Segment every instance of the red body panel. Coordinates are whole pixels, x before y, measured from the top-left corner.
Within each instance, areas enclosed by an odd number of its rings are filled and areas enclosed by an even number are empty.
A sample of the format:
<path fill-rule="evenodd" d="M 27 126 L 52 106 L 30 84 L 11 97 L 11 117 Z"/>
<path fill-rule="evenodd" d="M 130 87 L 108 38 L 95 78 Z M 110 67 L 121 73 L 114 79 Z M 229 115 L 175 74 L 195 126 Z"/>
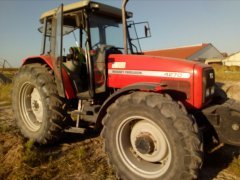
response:
<path fill-rule="evenodd" d="M 111 88 L 123 88 L 130 85 L 138 83 L 159 83 L 170 82 L 173 84 L 177 84 L 177 82 L 181 82 L 189 84 L 189 88 L 185 88 L 190 92 L 183 103 L 189 107 L 194 108 L 200 109 L 204 105 L 203 99 L 203 95 L 202 72 L 204 68 L 209 68 L 209 66 L 196 62 L 178 59 L 163 57 L 158 57 L 142 55 L 131 55 L 115 54 L 111 54 L 108 58 L 108 62 L 107 66 L 108 73 L 107 86 Z M 67 99 L 71 99 L 76 97 L 70 78 L 65 70 L 62 70 L 65 90 L 66 95 Z M 33 56 L 35 57 L 30 57 L 24 60 L 23 63 L 24 64 L 35 62 L 44 62 L 53 68 L 51 56 Z"/>
<path fill-rule="evenodd" d="M 133 55 L 111 54 L 108 59 L 108 86 L 114 88 L 122 88 L 131 84 L 142 82 L 148 82 L 159 83 L 167 81 L 180 81 L 190 83 L 190 94 L 184 103 L 190 106 L 198 109 L 202 107 L 202 70 L 205 65 L 195 62 L 185 60 L 162 57 L 158 57 L 141 55 Z"/>
<path fill-rule="evenodd" d="M 65 94 L 67 98 L 67 99 L 71 99 L 76 97 L 75 94 L 74 90 L 73 89 L 71 81 L 66 71 L 63 68 L 62 73 L 62 75 L 64 83 L 65 90 Z M 33 56 L 23 60 L 23 65 L 26 64 L 40 62 L 40 63 L 43 62 L 49 65 L 50 68 L 53 69 L 52 58 L 51 56 Z"/>

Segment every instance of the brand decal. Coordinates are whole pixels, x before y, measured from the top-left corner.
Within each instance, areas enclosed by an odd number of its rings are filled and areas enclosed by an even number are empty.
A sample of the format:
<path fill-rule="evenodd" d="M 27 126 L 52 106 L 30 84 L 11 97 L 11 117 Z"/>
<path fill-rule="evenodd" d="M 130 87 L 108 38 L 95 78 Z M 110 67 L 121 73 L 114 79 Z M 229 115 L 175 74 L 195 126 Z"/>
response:
<path fill-rule="evenodd" d="M 134 70 L 117 70 L 109 69 L 108 72 L 110 74 L 117 74 L 128 75 L 145 76 L 161 77 L 176 78 L 181 78 L 186 79 L 190 78 L 190 73 L 176 72 L 172 72 L 156 71 L 150 71 Z"/>
<path fill-rule="evenodd" d="M 127 68 L 126 67 L 126 62 L 115 62 L 113 63 L 112 64 L 112 68 L 121 69 Z"/>

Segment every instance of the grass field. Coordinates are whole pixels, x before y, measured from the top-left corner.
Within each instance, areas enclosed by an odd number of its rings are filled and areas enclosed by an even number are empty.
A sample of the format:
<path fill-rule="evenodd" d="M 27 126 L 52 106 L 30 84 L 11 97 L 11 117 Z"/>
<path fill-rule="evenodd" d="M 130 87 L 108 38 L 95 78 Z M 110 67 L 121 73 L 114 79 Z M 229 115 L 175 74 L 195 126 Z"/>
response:
<path fill-rule="evenodd" d="M 18 68 L 9 68 L 1 69 L 0 67 L 0 73 L 4 74 L 5 76 L 11 79 L 13 79 L 13 78 L 15 74 L 18 70 Z"/>
<path fill-rule="evenodd" d="M 240 67 L 238 66 L 231 66 L 231 67 L 219 65 L 215 64 L 217 65 L 212 65 L 213 68 L 215 72 L 215 75 L 216 81 L 240 81 Z"/>
<path fill-rule="evenodd" d="M 2 85 L 0 83 L 0 102 L 4 101 L 5 103 L 5 101 L 10 102 L 11 96 L 11 94 L 12 84 Z"/>
<path fill-rule="evenodd" d="M 0 82 L 0 102 L 5 101 L 9 102 L 11 98 L 11 90 L 12 86 L 11 82 L 10 84 L 1 84 Z M 16 73 L 18 69 L 16 68 L 9 68 L 1 69 L 0 67 L 0 73 L 1 73 L 8 78 L 13 79 L 14 74 Z"/>

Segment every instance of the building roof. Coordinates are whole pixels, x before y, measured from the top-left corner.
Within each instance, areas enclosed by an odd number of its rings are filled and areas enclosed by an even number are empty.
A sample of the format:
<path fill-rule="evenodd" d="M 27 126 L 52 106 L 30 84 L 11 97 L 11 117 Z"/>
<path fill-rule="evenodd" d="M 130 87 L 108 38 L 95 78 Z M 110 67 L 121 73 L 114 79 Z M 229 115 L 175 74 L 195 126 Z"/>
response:
<path fill-rule="evenodd" d="M 177 48 L 165 49 L 161 50 L 145 51 L 144 54 L 146 55 L 161 56 L 177 58 L 186 59 L 189 57 L 190 57 L 196 53 L 211 44 L 207 43 L 204 43 L 202 44 L 190 46 L 181 47 Z"/>

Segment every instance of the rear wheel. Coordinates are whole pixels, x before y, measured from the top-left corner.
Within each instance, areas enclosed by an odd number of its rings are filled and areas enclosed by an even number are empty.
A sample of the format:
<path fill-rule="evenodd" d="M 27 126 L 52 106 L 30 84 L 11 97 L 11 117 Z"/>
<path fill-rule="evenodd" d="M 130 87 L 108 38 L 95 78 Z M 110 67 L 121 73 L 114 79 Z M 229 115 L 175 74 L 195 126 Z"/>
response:
<path fill-rule="evenodd" d="M 183 107 L 175 102 L 169 97 L 153 93 L 138 92 L 119 98 L 108 110 L 108 112 L 103 121 L 104 126 L 102 135 L 105 140 L 105 150 L 109 157 L 110 162 L 114 166 L 118 176 L 123 179 L 190 179 L 197 178 L 198 172 L 202 163 L 202 144 L 195 121 L 189 117 Z"/>
<path fill-rule="evenodd" d="M 67 126 L 68 122 L 68 116 L 63 109 L 64 105 L 63 100 L 58 95 L 56 84 L 55 84 L 53 75 L 48 67 L 40 64 L 32 64 L 28 65 L 24 65 L 17 74 L 14 79 L 12 95 L 12 101 L 14 114 L 17 124 L 21 131 L 24 136 L 37 142 L 43 144 L 49 143 L 58 140 L 63 130 Z"/>

